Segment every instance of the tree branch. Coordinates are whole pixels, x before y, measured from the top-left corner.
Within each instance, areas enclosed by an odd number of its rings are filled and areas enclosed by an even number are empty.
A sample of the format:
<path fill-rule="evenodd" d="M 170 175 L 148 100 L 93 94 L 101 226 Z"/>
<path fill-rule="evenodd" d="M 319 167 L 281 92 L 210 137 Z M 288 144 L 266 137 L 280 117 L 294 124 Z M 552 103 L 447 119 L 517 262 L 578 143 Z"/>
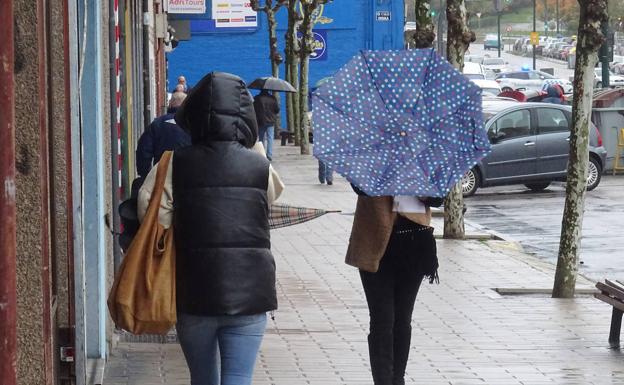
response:
<path fill-rule="evenodd" d="M 250 0 L 251 9 L 257 12 L 267 12 L 267 8 L 266 5 L 261 7 L 260 8 L 259 0 Z"/>

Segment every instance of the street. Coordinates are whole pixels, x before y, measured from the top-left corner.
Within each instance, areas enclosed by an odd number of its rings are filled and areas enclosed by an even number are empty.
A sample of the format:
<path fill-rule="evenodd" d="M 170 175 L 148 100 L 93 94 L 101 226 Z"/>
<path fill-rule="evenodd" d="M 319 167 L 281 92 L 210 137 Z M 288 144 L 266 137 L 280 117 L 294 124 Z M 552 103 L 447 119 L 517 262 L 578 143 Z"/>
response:
<path fill-rule="evenodd" d="M 506 239 L 518 241 L 525 251 L 556 264 L 565 196 L 565 183 L 553 183 L 546 191 L 534 193 L 519 185 L 480 189 L 475 196 L 465 199 L 468 209 L 466 219 L 501 234 Z M 593 280 L 602 280 L 606 278 L 624 279 L 624 267 L 622 249 L 624 249 L 624 200 L 622 196 L 624 189 L 624 177 L 604 175 L 601 184 L 593 191 L 587 193 L 586 197 L 582 244 L 580 272 Z"/>
<path fill-rule="evenodd" d="M 538 56 L 536 63 L 536 69 L 540 70 L 544 68 L 554 68 L 554 76 L 567 79 L 574 74 L 574 70 L 568 69 L 566 65 L 563 61 L 559 61 L 552 59 L 542 59 Z M 501 51 L 501 56 L 508 64 L 510 70 L 517 70 L 525 66 L 532 68 L 532 56 L 527 57 L 515 55 L 510 53 L 510 44 L 505 44 L 505 51 Z M 469 47 L 470 54 L 483 56 L 488 55 L 491 57 L 497 57 L 497 50 L 483 50 L 483 43 L 474 43 Z"/>

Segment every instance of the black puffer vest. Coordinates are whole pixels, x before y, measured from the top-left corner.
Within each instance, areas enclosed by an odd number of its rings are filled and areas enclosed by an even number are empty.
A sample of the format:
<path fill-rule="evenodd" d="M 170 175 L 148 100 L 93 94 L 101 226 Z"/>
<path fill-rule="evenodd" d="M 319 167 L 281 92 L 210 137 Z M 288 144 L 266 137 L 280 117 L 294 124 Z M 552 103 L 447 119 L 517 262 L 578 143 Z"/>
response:
<path fill-rule="evenodd" d="M 256 314 L 277 308 L 275 288 L 275 265 L 270 249 L 267 194 L 268 174 L 268 162 L 261 156 L 234 142 L 221 142 L 206 146 L 192 146 L 176 151 L 173 160 L 173 181 L 174 223 L 177 257 L 177 305 L 180 312 L 198 315 L 225 315 Z"/>
<path fill-rule="evenodd" d="M 227 74 L 209 74 L 195 87 L 176 116 L 176 121 L 191 133 L 193 145 L 175 151 L 173 158 L 173 182 L 174 224 L 177 258 L 177 311 L 195 315 L 249 315 L 277 309 L 275 283 L 275 264 L 270 249 L 267 190 L 270 164 L 264 157 L 250 149 L 257 137 L 251 97 L 240 79 Z"/>

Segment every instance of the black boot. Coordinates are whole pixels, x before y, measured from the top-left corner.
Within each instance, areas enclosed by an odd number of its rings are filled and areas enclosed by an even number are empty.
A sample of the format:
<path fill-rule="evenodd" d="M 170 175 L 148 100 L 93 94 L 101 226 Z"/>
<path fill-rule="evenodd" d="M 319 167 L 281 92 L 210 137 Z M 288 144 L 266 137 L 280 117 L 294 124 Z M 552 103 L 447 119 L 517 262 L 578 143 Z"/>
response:
<path fill-rule="evenodd" d="M 394 355 L 393 370 L 393 385 L 405 385 L 405 380 L 404 378 L 410 350 L 411 334 L 411 326 L 407 325 L 408 326 L 398 327 L 398 331 L 395 325 L 394 340 L 394 347 L 393 351 Z"/>
<path fill-rule="evenodd" d="M 374 382 L 374 385 L 393 385 L 393 341 L 391 333 L 375 334 L 371 333 L 368 338 L 370 363 Z"/>

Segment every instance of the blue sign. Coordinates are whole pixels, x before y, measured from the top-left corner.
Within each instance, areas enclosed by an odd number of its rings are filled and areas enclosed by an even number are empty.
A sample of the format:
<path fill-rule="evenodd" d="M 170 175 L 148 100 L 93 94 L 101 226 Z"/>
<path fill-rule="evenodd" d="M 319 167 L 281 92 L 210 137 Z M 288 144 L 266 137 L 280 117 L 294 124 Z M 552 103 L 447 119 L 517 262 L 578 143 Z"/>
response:
<path fill-rule="evenodd" d="M 313 51 L 310 56 L 310 60 L 317 61 L 327 61 L 328 57 L 327 30 L 313 30 L 314 41 L 313 44 Z M 299 31 L 297 34 L 299 39 L 302 39 L 302 35 Z"/>

